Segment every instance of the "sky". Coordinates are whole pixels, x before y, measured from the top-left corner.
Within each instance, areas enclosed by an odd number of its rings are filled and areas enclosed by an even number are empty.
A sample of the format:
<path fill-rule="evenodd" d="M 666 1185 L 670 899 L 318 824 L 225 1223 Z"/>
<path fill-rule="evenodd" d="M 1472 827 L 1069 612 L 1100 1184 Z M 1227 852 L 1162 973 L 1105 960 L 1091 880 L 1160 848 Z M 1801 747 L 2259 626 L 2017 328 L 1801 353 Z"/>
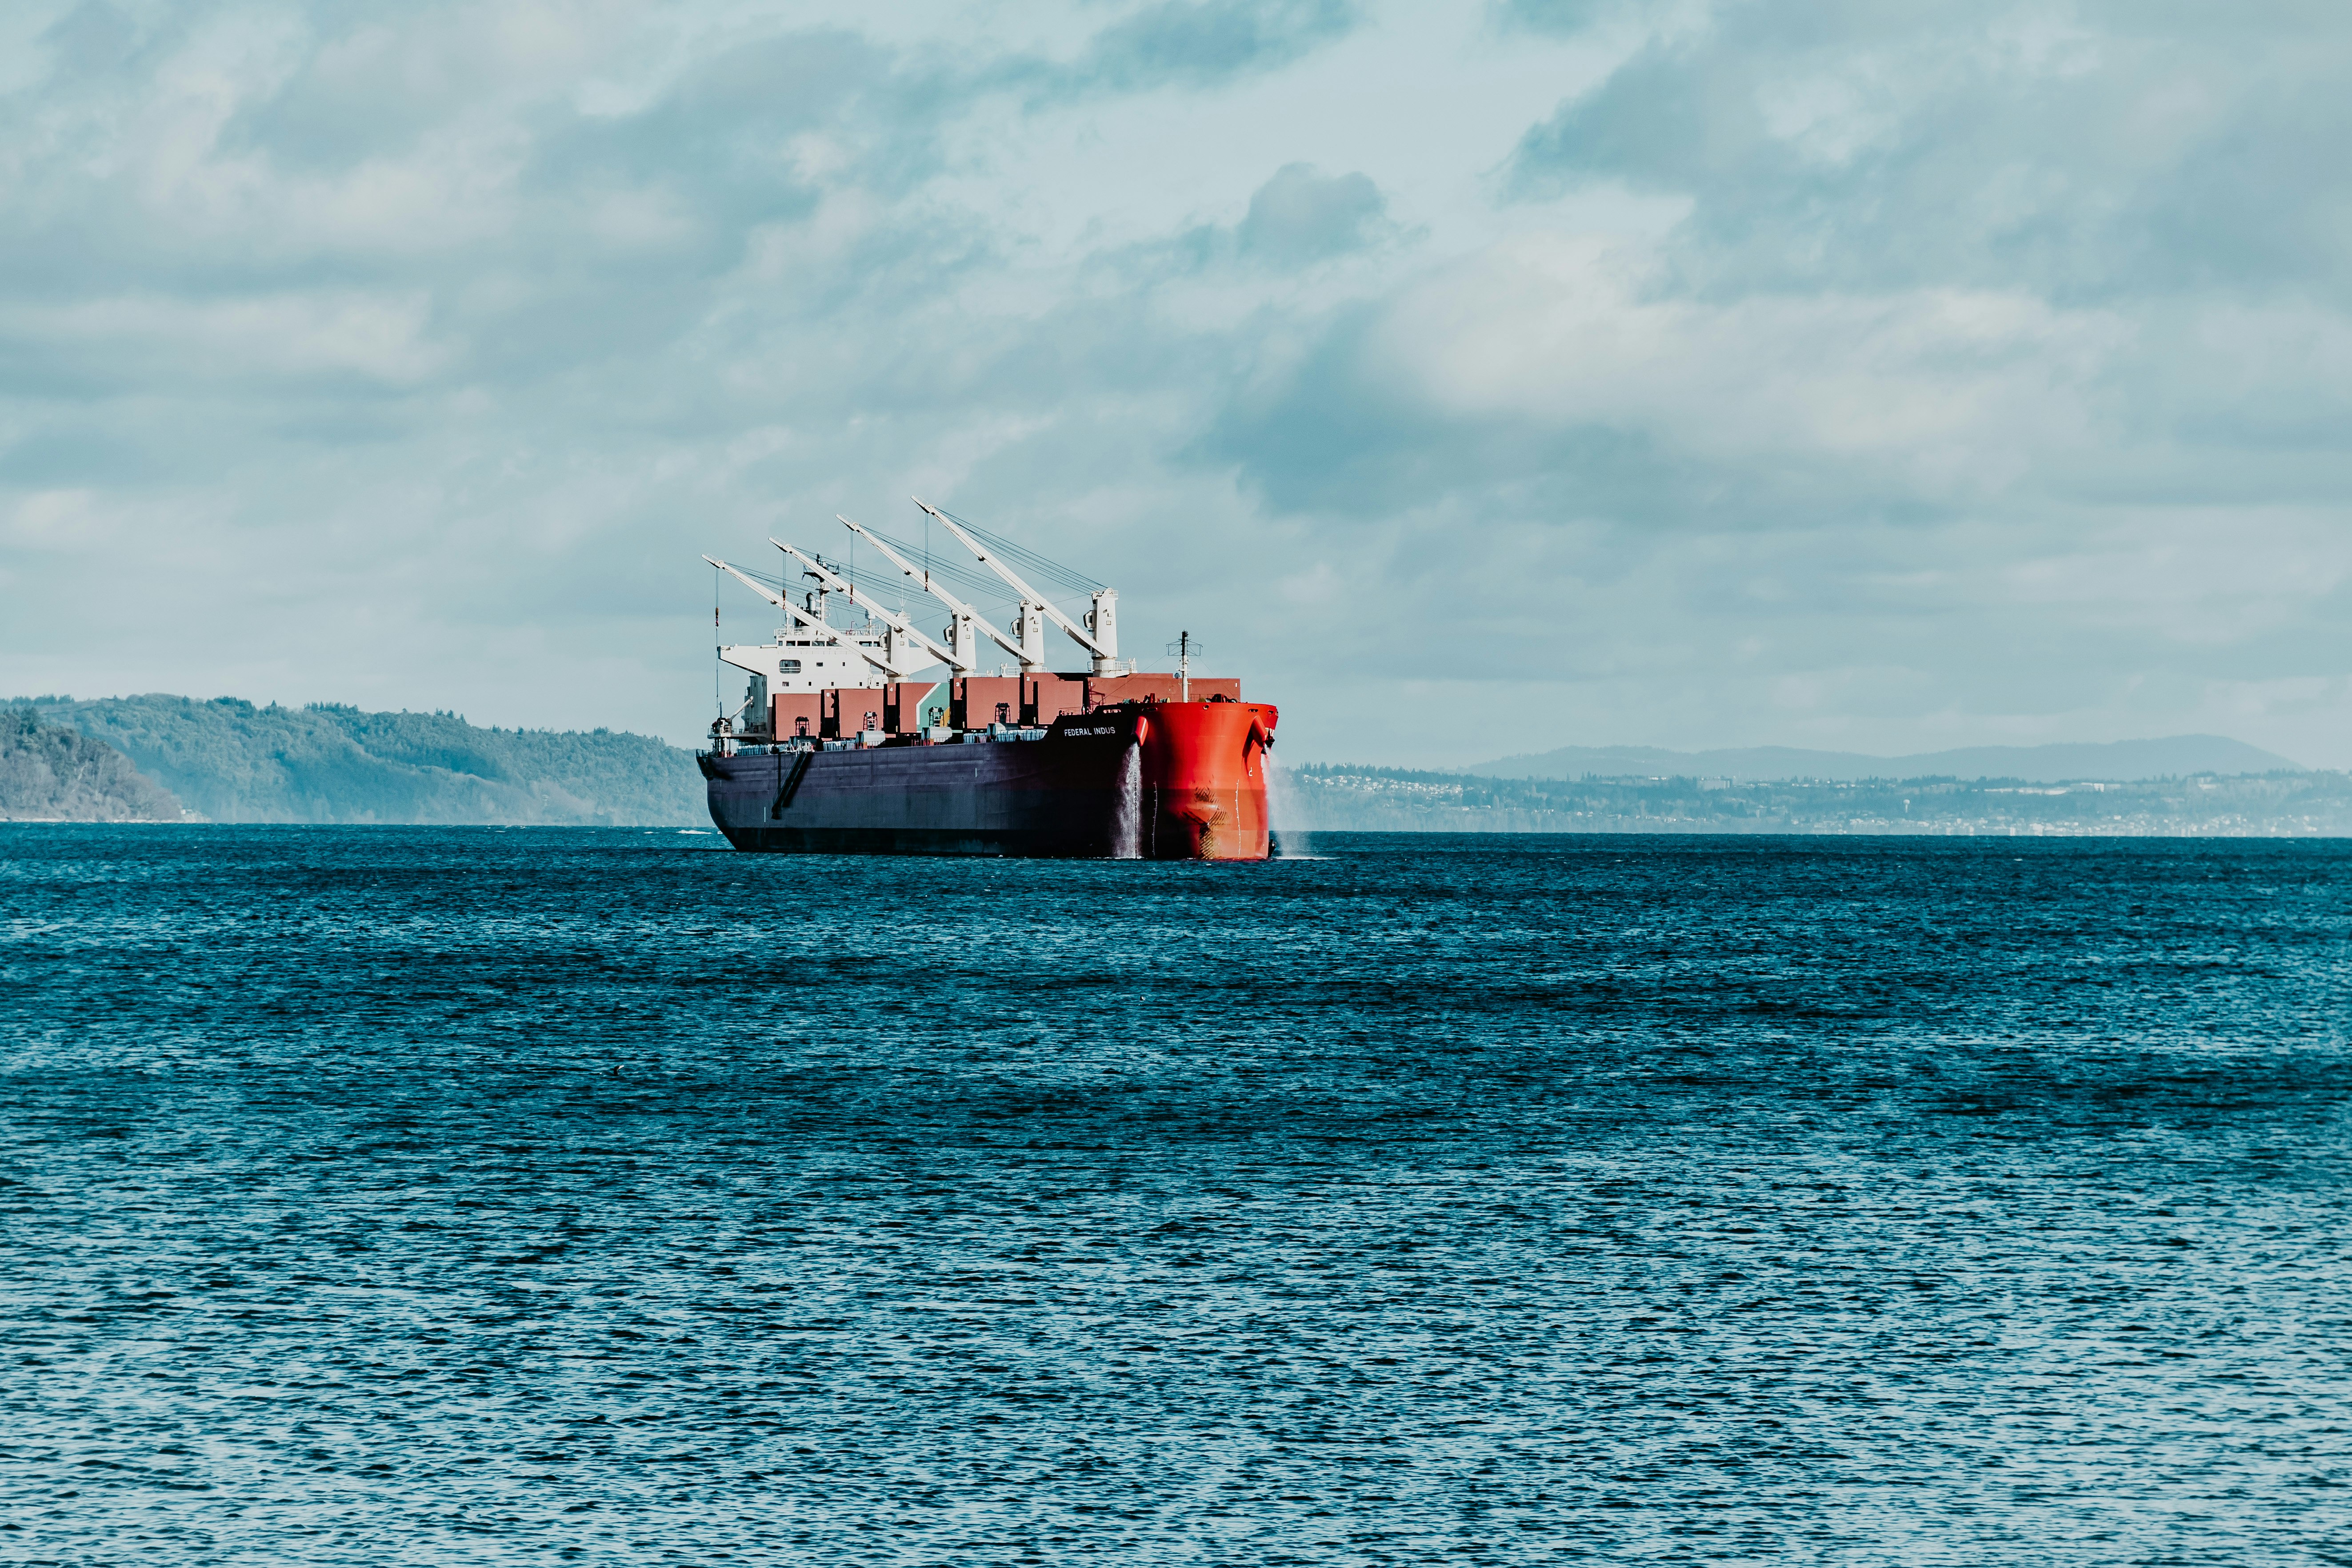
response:
<path fill-rule="evenodd" d="M 1571 745 L 1792 745 L 1879 752 L 2212 731 L 2327 767 L 2352 756 L 2352 8 L 2337 4 L 1668 3 L 1152 0 L 967 5 L 13 3 L 0 9 L 0 694 L 171 692 L 461 712 L 483 725 L 629 729 L 693 744 L 714 712 L 711 553 L 777 572 L 770 535 L 846 557 L 836 512 L 919 540 L 915 494 L 1118 588 L 1123 651 L 1152 669 L 1181 630 L 1282 714 L 1286 759 L 1437 766 Z M 717 593 L 728 640 L 765 640 L 774 614 L 731 584 Z"/>

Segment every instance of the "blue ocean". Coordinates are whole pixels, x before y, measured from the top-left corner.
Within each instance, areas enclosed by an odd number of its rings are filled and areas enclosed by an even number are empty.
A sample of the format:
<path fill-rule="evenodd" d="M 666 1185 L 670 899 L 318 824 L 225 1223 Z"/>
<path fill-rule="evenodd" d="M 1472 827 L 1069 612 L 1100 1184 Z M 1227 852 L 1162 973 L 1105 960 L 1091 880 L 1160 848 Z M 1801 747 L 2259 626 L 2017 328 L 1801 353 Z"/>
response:
<path fill-rule="evenodd" d="M 1 828 L 0 1560 L 12 1563 L 1416 1563 L 2352 1564 L 2352 845 L 2339 842 L 1323 836 L 1308 855 L 1244 866 L 756 858 L 679 831 L 30 826 Z"/>

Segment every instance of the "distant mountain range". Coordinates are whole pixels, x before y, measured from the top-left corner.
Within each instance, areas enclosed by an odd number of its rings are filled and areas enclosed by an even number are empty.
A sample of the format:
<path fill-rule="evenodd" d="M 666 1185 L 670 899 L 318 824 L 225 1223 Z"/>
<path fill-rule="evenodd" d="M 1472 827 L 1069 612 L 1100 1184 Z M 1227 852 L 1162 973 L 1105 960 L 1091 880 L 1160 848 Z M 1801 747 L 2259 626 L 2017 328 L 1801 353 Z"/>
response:
<path fill-rule="evenodd" d="M 448 713 L 366 712 L 344 706 L 260 707 L 241 700 L 148 695 L 95 700 L 42 698 L 0 705 L 9 763 L 30 781 L 74 758 L 92 780 L 101 776 L 79 748 L 61 748 L 24 722 L 101 743 L 129 760 L 120 772 L 165 790 L 193 815 L 216 822 L 578 825 L 707 825 L 703 784 L 691 754 L 654 738 L 601 730 L 591 732 L 483 729 Z M 10 814 L 98 818 L 99 805 L 53 811 L 20 810 Z M 107 800 L 129 801 L 128 786 L 109 773 Z"/>
<path fill-rule="evenodd" d="M 1780 747 L 1759 747 L 1686 752 L 1643 747 L 1569 747 L 1537 754 L 1513 756 L 1464 769 L 1471 775 L 1494 778 L 1670 777 L 1727 778 L 1763 781 L 1814 779 L 1838 781 L 1934 777 L 2014 779 L 2036 784 L 2077 780 L 2133 781 L 2198 774 L 2235 775 L 2305 770 L 2290 759 L 2225 737 L 2188 735 L 2105 743 L 1974 747 L 1890 757 Z"/>

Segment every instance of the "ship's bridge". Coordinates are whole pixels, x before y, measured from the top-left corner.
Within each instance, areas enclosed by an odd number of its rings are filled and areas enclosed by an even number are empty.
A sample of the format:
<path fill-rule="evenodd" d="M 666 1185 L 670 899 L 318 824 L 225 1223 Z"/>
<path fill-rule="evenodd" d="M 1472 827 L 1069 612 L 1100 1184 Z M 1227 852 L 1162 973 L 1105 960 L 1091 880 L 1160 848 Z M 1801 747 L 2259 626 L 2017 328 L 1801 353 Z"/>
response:
<path fill-rule="evenodd" d="M 813 693 L 835 687 L 867 685 L 875 663 L 866 652 L 881 653 L 885 638 L 845 630 L 828 639 L 801 632 L 780 629 L 774 641 L 763 644 L 722 646 L 718 651 L 722 662 L 750 673 L 762 686 L 761 700 L 770 694 Z"/>

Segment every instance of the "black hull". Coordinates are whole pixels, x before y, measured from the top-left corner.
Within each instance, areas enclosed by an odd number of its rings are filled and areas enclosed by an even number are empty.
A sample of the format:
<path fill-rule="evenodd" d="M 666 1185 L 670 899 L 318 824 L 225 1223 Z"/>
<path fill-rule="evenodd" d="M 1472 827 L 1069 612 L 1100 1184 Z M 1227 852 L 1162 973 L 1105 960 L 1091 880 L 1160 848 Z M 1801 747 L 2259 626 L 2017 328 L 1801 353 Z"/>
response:
<path fill-rule="evenodd" d="M 1044 739 L 811 752 L 756 752 L 699 758 L 713 822 L 738 850 L 785 853 L 1082 858 L 1149 857 L 1158 836 L 1141 816 L 1138 749 L 1129 726 L 1107 721 L 1053 730 Z"/>
<path fill-rule="evenodd" d="M 795 854 L 969 856 L 1010 858 L 1118 858 L 1108 844 L 1053 831 L 878 828 L 788 828 L 760 826 L 721 828 L 734 847 L 746 851 Z"/>

